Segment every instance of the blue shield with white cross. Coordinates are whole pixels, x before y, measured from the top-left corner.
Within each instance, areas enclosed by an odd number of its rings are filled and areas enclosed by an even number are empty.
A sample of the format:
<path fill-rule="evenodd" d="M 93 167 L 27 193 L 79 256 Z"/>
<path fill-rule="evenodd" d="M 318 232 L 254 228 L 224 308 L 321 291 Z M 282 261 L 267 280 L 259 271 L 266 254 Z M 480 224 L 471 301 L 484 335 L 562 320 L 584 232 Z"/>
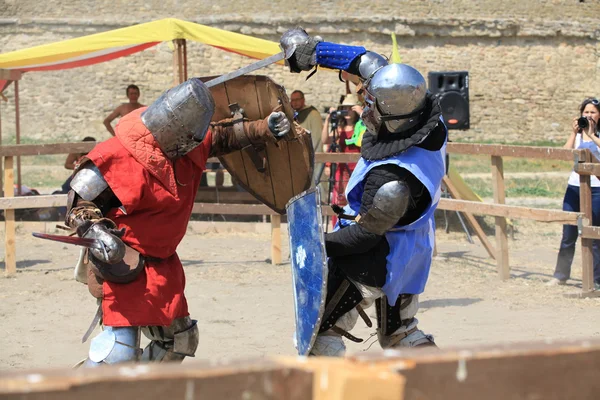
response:
<path fill-rule="evenodd" d="M 286 205 L 290 246 L 290 251 L 295 311 L 295 344 L 299 355 L 308 355 L 313 345 L 319 330 L 325 305 L 328 271 L 323 232 L 319 190 L 317 186 L 301 193 L 290 200 Z"/>

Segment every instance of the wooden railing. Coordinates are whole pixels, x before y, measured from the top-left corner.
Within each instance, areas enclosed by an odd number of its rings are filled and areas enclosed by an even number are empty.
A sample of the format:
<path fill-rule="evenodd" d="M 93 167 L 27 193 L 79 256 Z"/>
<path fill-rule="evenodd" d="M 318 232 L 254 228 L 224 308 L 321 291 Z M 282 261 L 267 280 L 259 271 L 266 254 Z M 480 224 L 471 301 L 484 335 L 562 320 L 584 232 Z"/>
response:
<path fill-rule="evenodd" d="M 591 338 L 554 343 L 549 342 L 525 343 L 445 349 L 406 349 L 381 353 L 358 353 L 350 357 L 272 357 L 250 360 L 231 360 L 216 363 L 203 360 L 189 363 L 157 363 L 113 365 L 87 369 L 6 370 L 0 375 L 0 398 L 17 400 L 58 399 L 64 400 L 136 398 L 132 394 L 143 394 L 144 400 L 163 400 L 166 395 L 175 399 L 260 399 L 283 400 L 410 400 L 431 399 L 458 400 L 595 399 L 600 391 L 600 340 Z"/>
<path fill-rule="evenodd" d="M 444 210 L 460 211 L 470 216 L 474 214 L 491 216 L 495 217 L 496 239 L 496 249 L 482 232 L 477 232 L 482 242 L 492 257 L 496 258 L 499 277 L 508 280 L 510 273 L 506 219 L 528 219 L 541 222 L 550 222 L 578 226 L 581 239 L 582 253 L 582 291 L 585 295 L 594 291 L 592 247 L 592 239 L 600 239 L 600 227 L 591 227 L 592 215 L 590 175 L 600 175 L 600 165 L 592 162 L 593 158 L 588 150 L 573 150 L 558 148 L 500 145 L 449 143 L 446 151 L 455 154 L 485 155 L 490 157 L 494 198 L 494 203 L 485 203 L 461 200 L 458 193 L 452 189 L 450 180 L 444 180 L 454 199 L 441 198 L 438 208 Z M 574 170 L 580 174 L 580 186 L 581 209 L 580 213 L 505 205 L 505 193 L 503 157 L 520 157 L 530 159 L 545 159 L 574 161 Z M 86 153 L 96 144 L 85 142 L 40 145 L 22 145 L 0 146 L 0 154 L 4 159 L 4 198 L 0 198 L 0 209 L 4 209 L 5 217 L 5 262 L 7 275 L 14 274 L 16 270 L 15 229 L 14 209 L 18 209 L 65 206 L 66 202 L 66 195 L 13 197 L 14 173 L 14 157 L 47 154 Z M 251 201 L 250 194 L 224 190 L 220 192 L 214 191 L 201 191 L 193 208 L 194 214 L 253 215 L 270 215 L 272 232 L 271 261 L 276 264 L 281 262 L 280 216 L 263 204 L 239 204 Z M 315 163 L 331 162 L 340 163 L 357 161 L 358 154 L 318 153 L 315 157 Z M 333 215 L 329 207 L 323 207 L 323 215 Z"/>

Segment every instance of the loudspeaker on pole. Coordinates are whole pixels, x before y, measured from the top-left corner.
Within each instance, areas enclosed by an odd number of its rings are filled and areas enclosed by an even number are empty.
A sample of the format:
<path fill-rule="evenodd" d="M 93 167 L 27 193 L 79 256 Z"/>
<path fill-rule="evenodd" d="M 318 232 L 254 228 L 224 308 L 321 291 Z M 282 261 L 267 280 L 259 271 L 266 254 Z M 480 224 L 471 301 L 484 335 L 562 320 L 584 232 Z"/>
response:
<path fill-rule="evenodd" d="M 440 103 L 442 110 L 442 114 L 448 128 L 449 129 L 465 130 L 470 128 L 469 95 L 469 76 L 468 71 L 446 71 L 444 72 L 429 72 L 428 77 L 430 93 L 440 96 Z"/>

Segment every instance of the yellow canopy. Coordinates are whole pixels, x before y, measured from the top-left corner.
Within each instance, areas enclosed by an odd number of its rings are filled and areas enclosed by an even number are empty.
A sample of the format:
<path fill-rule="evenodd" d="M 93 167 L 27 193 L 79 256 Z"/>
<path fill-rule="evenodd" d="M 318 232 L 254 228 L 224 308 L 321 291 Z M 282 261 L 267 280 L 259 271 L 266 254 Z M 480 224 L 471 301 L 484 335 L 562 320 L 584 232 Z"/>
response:
<path fill-rule="evenodd" d="M 58 42 L 6 53 L 0 55 L 0 69 L 11 69 L 23 72 L 32 71 L 57 70 L 86 66 L 114 59 L 141 51 L 164 41 L 170 41 L 176 39 L 185 39 L 195 41 L 253 58 L 260 59 L 276 54 L 280 51 L 278 43 L 172 18 L 160 20 Z M 4 86 L 4 82 L 0 81 L 0 91 Z"/>

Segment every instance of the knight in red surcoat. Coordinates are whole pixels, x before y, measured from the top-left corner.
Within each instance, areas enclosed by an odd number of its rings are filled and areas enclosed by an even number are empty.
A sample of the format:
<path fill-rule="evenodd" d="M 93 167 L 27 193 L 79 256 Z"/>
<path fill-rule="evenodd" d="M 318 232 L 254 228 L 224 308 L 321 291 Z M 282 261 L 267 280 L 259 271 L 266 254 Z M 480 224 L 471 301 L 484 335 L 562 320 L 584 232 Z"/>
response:
<path fill-rule="evenodd" d="M 194 78 L 167 91 L 151 105 L 134 111 L 122 118 L 115 129 L 116 136 L 97 145 L 80 164 L 74 175 L 68 197 L 67 225 L 75 230 L 80 237 L 93 239 L 101 245 L 85 250 L 78 263 L 79 280 L 87 282 L 90 292 L 98 299 L 103 331 L 91 340 L 89 355 L 82 365 L 93 366 L 130 361 L 182 361 L 185 357 L 194 355 L 199 341 L 197 323 L 190 318 L 184 293 L 185 275 L 176 248 L 184 236 L 207 159 L 241 149 L 239 126 L 243 126 L 245 136 L 253 145 L 277 140 L 290 130 L 290 122 L 283 112 L 273 112 L 264 120 L 236 122 L 229 120 L 210 123 L 216 106 L 209 89 L 198 79 Z M 141 332 L 151 340 L 142 351 L 140 346 Z"/>

